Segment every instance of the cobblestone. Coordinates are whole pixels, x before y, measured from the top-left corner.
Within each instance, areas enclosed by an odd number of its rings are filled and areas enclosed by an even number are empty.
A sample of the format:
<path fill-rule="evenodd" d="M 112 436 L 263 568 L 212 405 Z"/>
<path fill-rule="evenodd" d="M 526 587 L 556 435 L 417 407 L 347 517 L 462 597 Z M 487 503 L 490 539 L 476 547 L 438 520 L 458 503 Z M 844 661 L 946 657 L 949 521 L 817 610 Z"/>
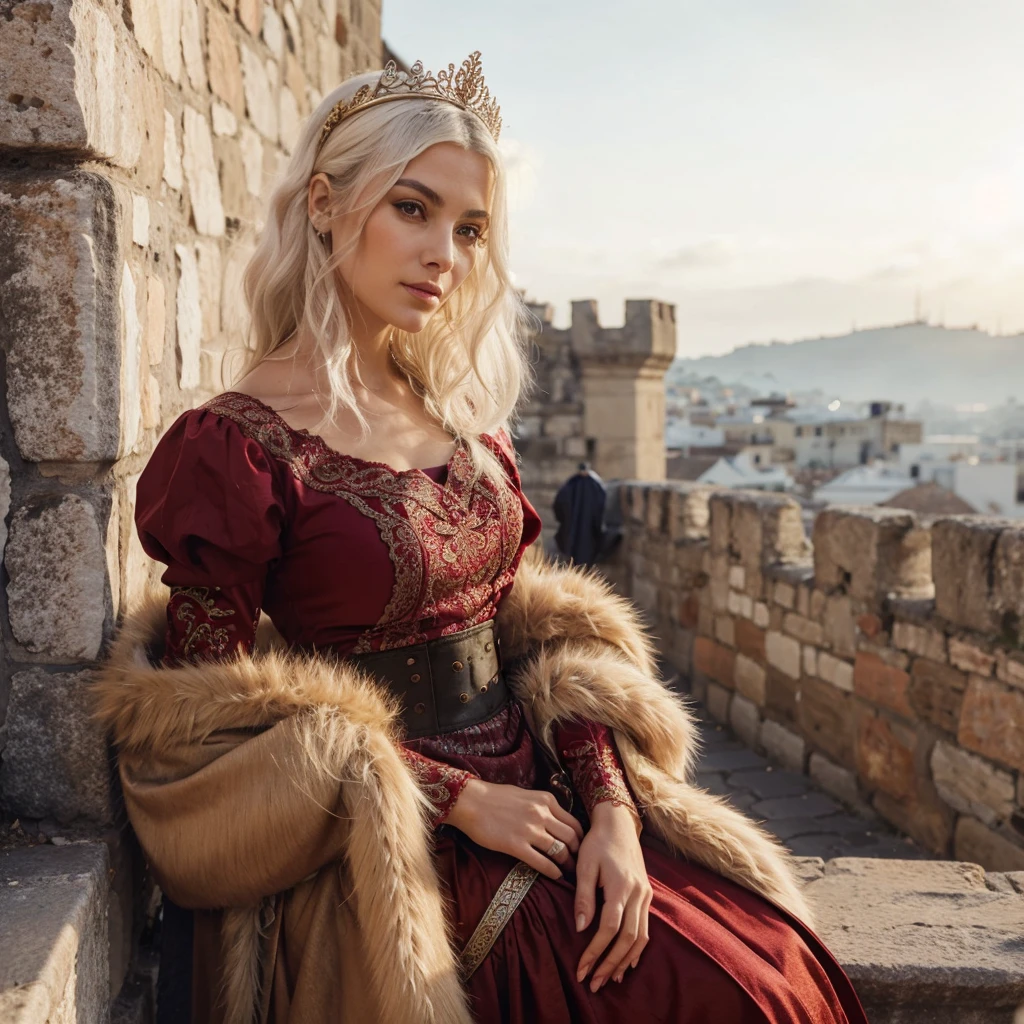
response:
<path fill-rule="evenodd" d="M 911 840 L 902 836 L 877 817 L 863 817 L 848 810 L 818 787 L 811 778 L 773 764 L 739 742 L 732 731 L 698 711 L 703 755 L 698 766 L 697 783 L 712 793 L 727 798 L 731 804 L 760 822 L 796 855 L 829 858 L 849 856 L 906 859 L 925 859 L 931 857 Z"/>

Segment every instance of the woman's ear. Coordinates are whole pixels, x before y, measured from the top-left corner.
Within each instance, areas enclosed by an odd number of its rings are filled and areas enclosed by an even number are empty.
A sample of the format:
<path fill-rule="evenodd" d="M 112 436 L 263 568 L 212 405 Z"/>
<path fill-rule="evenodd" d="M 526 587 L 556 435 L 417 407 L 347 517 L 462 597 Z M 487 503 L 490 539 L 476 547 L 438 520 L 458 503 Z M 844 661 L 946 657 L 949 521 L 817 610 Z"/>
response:
<path fill-rule="evenodd" d="M 323 233 L 329 230 L 329 211 L 331 196 L 331 186 L 326 174 L 318 173 L 311 178 L 308 189 L 308 215 L 316 232 Z"/>

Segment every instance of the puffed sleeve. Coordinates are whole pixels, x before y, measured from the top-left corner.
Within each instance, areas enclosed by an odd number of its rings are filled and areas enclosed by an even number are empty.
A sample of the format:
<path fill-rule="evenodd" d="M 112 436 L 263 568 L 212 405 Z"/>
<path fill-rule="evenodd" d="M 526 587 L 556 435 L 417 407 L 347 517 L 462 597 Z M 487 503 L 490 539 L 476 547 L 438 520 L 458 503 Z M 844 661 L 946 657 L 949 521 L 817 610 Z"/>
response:
<path fill-rule="evenodd" d="M 257 441 L 247 438 L 233 421 L 204 409 L 184 412 L 160 440 L 138 482 L 135 520 L 140 542 L 147 555 L 168 566 L 161 580 L 170 587 L 165 662 L 224 657 L 239 649 L 251 651 L 268 569 L 281 552 L 284 507 L 270 456 Z"/>
<path fill-rule="evenodd" d="M 516 453 L 511 438 L 505 429 L 501 428 L 490 439 L 490 446 L 504 467 L 511 483 L 521 501 L 523 512 L 523 526 L 520 547 L 520 554 L 536 540 L 542 529 L 541 518 L 523 491 Z"/>

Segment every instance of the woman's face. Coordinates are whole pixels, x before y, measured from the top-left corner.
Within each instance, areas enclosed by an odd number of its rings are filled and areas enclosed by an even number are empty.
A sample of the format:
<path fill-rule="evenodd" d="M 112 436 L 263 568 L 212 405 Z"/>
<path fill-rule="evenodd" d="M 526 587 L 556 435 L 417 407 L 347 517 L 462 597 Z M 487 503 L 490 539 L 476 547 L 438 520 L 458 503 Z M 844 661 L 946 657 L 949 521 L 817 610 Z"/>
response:
<path fill-rule="evenodd" d="M 339 266 L 354 324 L 376 331 L 389 325 L 412 334 L 422 331 L 469 275 L 479 256 L 488 225 L 493 170 L 487 157 L 450 142 L 433 145 L 407 164 L 398 181 L 369 214 L 356 249 L 342 260 Z M 332 223 L 332 238 L 344 239 L 344 217 Z"/>

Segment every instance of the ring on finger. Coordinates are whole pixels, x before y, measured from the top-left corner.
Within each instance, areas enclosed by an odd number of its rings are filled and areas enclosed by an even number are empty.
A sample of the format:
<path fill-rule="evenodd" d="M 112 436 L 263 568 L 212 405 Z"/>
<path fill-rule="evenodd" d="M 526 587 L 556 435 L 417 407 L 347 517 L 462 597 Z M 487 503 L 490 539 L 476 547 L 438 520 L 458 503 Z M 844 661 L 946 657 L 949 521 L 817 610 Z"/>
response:
<path fill-rule="evenodd" d="M 562 853 L 567 848 L 565 843 L 556 839 L 546 853 L 546 857 L 556 857 Z"/>

